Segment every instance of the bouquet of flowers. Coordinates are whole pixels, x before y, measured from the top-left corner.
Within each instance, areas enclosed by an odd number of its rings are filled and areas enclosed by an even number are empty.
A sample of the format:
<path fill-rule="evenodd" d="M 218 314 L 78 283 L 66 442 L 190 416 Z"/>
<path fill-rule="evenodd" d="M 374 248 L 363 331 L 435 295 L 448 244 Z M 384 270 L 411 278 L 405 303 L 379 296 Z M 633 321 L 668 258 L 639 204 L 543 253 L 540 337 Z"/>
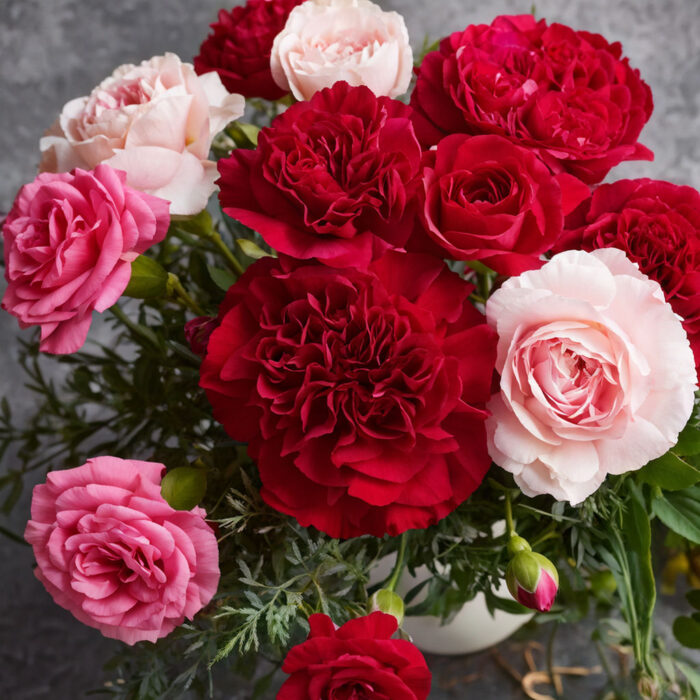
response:
<path fill-rule="evenodd" d="M 668 651 L 653 631 L 656 586 L 651 543 L 665 541 L 664 586 L 683 571 L 693 587 L 700 581 L 700 429 L 695 397 L 700 350 L 700 193 L 690 187 L 652 179 L 601 182 L 617 163 L 654 157 L 637 139 L 652 113 L 652 93 L 616 42 L 529 15 L 503 16 L 458 31 L 413 55 L 403 17 L 366 0 L 250 0 L 219 15 L 192 66 L 170 53 L 118 68 L 90 93 L 69 102 L 40 141 L 40 175 L 21 189 L 3 225 L 6 289 L 1 306 L 39 336 L 24 343 L 19 362 L 39 400 L 28 424 L 17 426 L 6 398 L 0 406 L 0 451 L 16 450 L 16 461 L 0 479 L 7 511 L 18 500 L 25 475 L 43 469 L 24 536 L 34 549 L 37 576 L 54 599 L 82 622 L 126 643 L 108 691 L 124 698 L 162 698 L 210 691 L 214 663 L 251 677 L 264 658 L 253 697 L 271 697 L 280 666 L 286 678 L 275 696 L 281 700 L 426 699 L 432 683 L 426 660 L 402 628 L 405 615 L 433 615 L 447 621 L 480 593 L 491 611 L 539 612 L 538 623 L 585 618 L 592 601 L 608 611 L 596 635 L 634 654 L 634 672 L 626 681 L 646 698 L 687 697 L 700 692 L 700 676 L 682 650 Z M 691 611 L 672 627 L 681 646 L 700 647 L 700 613 Z M 59 388 L 45 377 L 46 353 L 65 370 Z M 430 575 L 413 588 L 398 585 L 422 566 Z M 692 590 L 689 605 L 700 611 L 699 590 Z"/>

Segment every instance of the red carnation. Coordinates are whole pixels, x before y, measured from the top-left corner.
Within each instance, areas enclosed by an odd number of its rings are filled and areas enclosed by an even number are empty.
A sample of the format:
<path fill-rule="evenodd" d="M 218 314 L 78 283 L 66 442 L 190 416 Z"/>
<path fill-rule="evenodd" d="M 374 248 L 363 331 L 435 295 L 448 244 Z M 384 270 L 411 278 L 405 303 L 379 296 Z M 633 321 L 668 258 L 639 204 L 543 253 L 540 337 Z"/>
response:
<path fill-rule="evenodd" d="M 257 461 L 263 485 L 262 496 L 269 505 L 335 537 L 398 534 L 410 528 L 425 528 L 447 515 L 476 489 L 491 464 L 486 449 L 484 404 L 488 398 L 495 357 L 495 333 L 466 298 L 473 288 L 436 258 L 424 255 L 390 252 L 364 270 L 332 268 L 285 258 L 259 260 L 231 287 L 222 306 L 221 325 L 212 333 L 201 369 L 200 385 L 205 389 L 217 419 L 234 439 L 249 443 L 249 453 Z"/>
<path fill-rule="evenodd" d="M 526 270 L 539 268 L 542 264 L 540 256 L 551 249 L 561 232 L 563 223 L 563 195 L 567 210 L 589 195 L 589 188 L 573 177 L 564 175 L 557 179 L 532 152 L 495 135 L 471 136 L 456 134 L 442 139 L 436 149 L 425 153 L 421 212 L 426 231 L 450 258 L 460 260 L 479 260 L 502 274 L 517 275 Z"/>
<path fill-rule="evenodd" d="M 421 151 L 410 120 L 411 109 L 397 100 L 376 96 L 365 86 L 352 87 L 342 81 L 315 94 L 310 101 L 295 104 L 274 120 L 271 127 L 261 130 L 256 151 L 236 149 L 229 158 L 219 162 L 220 201 L 224 212 L 260 233 L 267 243 L 279 252 L 301 259 L 316 258 L 334 266 L 363 266 L 389 248 L 402 247 L 410 234 L 415 220 L 415 197 L 420 169 Z"/>
<path fill-rule="evenodd" d="M 556 250 L 581 249 L 588 251 L 608 247 L 613 247 L 623 250 L 629 259 L 638 264 L 642 272 L 660 284 L 670 305 L 682 318 L 695 355 L 696 365 L 700 367 L 700 193 L 691 187 L 648 179 L 619 181 L 601 186 L 566 221 L 565 230 Z"/>
<path fill-rule="evenodd" d="M 396 617 L 379 612 L 375 612 L 367 616 L 353 619 L 337 629 L 329 616 L 314 613 L 309 619 L 310 633 L 307 641 L 291 649 L 284 662 L 282 670 L 290 675 L 277 695 L 277 700 L 307 700 L 311 699 L 346 700 L 369 698 L 385 700 L 426 700 L 430 692 L 431 674 L 421 653 L 413 644 L 405 640 L 391 638 L 397 628 Z"/>
<path fill-rule="evenodd" d="M 233 93 L 239 93 L 246 97 L 260 97 L 270 100 L 277 100 L 287 94 L 273 80 L 270 68 L 270 56 L 274 38 L 283 29 L 290 11 L 304 0 L 247 0 L 245 5 L 235 7 L 229 12 L 220 10 L 217 22 L 211 25 L 212 32 L 201 45 L 199 55 L 194 58 L 195 70 L 199 75 L 216 70 L 227 89 Z"/>
<path fill-rule="evenodd" d="M 425 145 L 432 145 L 449 133 L 499 134 L 534 150 L 554 172 L 567 171 L 589 184 L 600 182 L 613 166 L 625 160 L 651 159 L 654 154 L 636 141 L 654 106 L 650 89 L 622 56 L 620 43 L 609 44 L 601 35 L 575 31 L 559 23 L 548 26 L 544 20 L 536 22 L 531 15 L 497 17 L 491 25 L 473 25 L 444 39 L 438 50 L 428 54 L 421 65 L 411 101 L 418 136 Z"/>

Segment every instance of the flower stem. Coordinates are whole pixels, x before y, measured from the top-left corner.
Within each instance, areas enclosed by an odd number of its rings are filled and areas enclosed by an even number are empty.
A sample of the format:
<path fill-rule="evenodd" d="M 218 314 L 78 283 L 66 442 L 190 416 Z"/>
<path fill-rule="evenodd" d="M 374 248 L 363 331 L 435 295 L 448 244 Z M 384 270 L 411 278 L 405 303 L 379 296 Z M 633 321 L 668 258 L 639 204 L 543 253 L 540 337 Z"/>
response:
<path fill-rule="evenodd" d="M 135 335 L 157 347 L 158 347 L 158 339 L 151 329 L 134 322 L 130 319 L 119 305 L 117 303 L 108 309 L 115 317 Z"/>
<path fill-rule="evenodd" d="M 187 292 L 182 285 L 178 277 L 173 273 L 168 273 L 168 280 L 167 285 L 168 295 L 175 299 L 179 300 L 182 304 L 199 316 L 205 315 L 205 311 Z"/>
<path fill-rule="evenodd" d="M 514 524 L 512 510 L 511 495 L 510 491 L 505 491 L 505 513 L 507 528 L 507 533 L 509 537 L 513 537 L 517 534 L 514 528 Z"/>
<path fill-rule="evenodd" d="M 245 271 L 241 264 L 226 245 L 218 232 L 213 231 L 208 237 L 222 254 L 226 260 L 230 268 L 235 272 L 237 276 L 241 276 Z"/>
<path fill-rule="evenodd" d="M 395 564 L 392 572 L 387 582 L 382 588 L 394 591 L 403 571 L 405 564 L 405 556 L 408 539 L 408 533 L 404 532 L 401 536 L 401 538 Z"/>

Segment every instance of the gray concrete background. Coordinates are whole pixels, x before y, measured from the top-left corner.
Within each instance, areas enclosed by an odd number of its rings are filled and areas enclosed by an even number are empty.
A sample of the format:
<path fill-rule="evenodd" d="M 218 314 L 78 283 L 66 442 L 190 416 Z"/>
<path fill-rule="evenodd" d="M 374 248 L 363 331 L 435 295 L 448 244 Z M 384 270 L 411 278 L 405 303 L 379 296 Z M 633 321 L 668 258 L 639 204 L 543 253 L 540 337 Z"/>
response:
<path fill-rule="evenodd" d="M 0 0 L 0 212 L 7 212 L 20 185 L 33 178 L 38 160 L 38 138 L 68 100 L 86 93 L 121 63 L 138 61 L 169 50 L 190 61 L 221 4 L 218 0 Z M 657 154 L 655 163 L 624 164 L 614 171 L 615 178 L 649 176 L 700 187 L 700 0 L 539 0 L 536 4 L 537 16 L 603 34 L 610 40 L 621 40 L 626 54 L 652 88 L 657 106 L 641 140 Z M 31 552 L 0 537 L 0 697 L 7 700 L 72 699 L 102 684 L 101 666 L 115 646 L 96 632 L 77 624 L 69 614 L 55 606 L 31 573 Z M 426 33 L 433 39 L 477 22 L 490 22 L 496 14 L 530 12 L 530 0 L 384 0 L 381 5 L 405 15 L 414 48 L 420 46 Z M 487 653 L 465 658 L 429 659 L 436 678 L 431 698 L 438 700 L 463 697 L 520 698 L 523 694 Z M 20 416 L 31 408 L 32 397 L 23 387 L 14 360 L 18 330 L 13 318 L 3 313 L 0 317 L 0 394 L 7 396 Z M 565 664 L 595 664 L 587 626 L 563 630 L 555 661 Z M 28 514 L 28 498 L 24 498 L 6 525 L 21 533 Z M 233 681 L 225 684 L 217 695 L 233 700 L 249 697 L 249 690 Z M 592 697 L 600 677 L 568 686 L 576 697 Z M 674 614 L 673 603 L 661 602 L 658 626 L 667 632 Z M 499 651 L 512 661 L 523 651 L 521 646 L 506 643 Z"/>

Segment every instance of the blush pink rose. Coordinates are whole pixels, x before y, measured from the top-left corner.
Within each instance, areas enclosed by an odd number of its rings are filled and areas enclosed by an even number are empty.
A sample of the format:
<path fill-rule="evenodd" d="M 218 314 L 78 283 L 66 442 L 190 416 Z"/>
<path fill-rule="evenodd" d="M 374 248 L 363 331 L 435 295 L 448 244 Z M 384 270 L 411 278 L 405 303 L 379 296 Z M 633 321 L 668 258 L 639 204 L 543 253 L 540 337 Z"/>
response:
<path fill-rule="evenodd" d="M 98 165 L 92 173 L 78 169 L 70 173 L 42 174 L 21 189 L 3 226 L 6 288 L 1 307 L 18 317 L 21 328 L 39 324 L 41 331 L 40 349 L 48 353 L 65 354 L 77 351 L 85 341 L 94 311 L 102 312 L 116 303 L 130 280 L 132 261 L 151 246 L 164 239 L 169 225 L 168 204 L 165 200 L 139 192 L 125 185 L 126 174 L 105 165 Z"/>
<path fill-rule="evenodd" d="M 99 629 L 104 635 L 131 644 L 144 640 L 153 641 L 167 635 L 186 618 L 190 619 L 212 599 L 219 582 L 218 547 L 214 533 L 204 520 L 205 511 L 198 507 L 190 511 L 176 511 L 161 497 L 160 482 L 164 468 L 163 464 L 106 457 L 90 458 L 85 465 L 71 469 L 50 472 L 45 483 L 34 487 L 30 520 L 24 537 L 32 545 L 37 562 L 36 575 L 57 603 L 86 625 Z"/>
<path fill-rule="evenodd" d="M 127 64 L 119 67 L 87 96 L 74 99 L 65 105 L 58 120 L 41 140 L 41 171 L 62 172 L 78 167 L 89 169 L 102 162 L 127 172 L 127 183 L 134 188 L 167 199 L 171 204 L 170 212 L 174 215 L 193 215 L 204 209 L 209 197 L 215 190 L 216 164 L 208 159 L 213 137 L 229 123 L 243 115 L 244 100 L 241 95 L 231 94 L 224 88 L 216 72 L 198 76 L 190 64 L 182 63 L 177 54 L 167 53 L 135 65 Z"/>
<path fill-rule="evenodd" d="M 408 89 L 413 69 L 413 57 L 405 22 L 397 12 L 385 12 L 377 5 L 369 0 L 308 0 L 292 10 L 283 29 L 276 37 L 273 44 L 270 64 L 273 78 L 281 89 L 292 92 L 298 100 L 309 100 L 315 93 L 340 81 L 345 81 L 352 86 L 366 85 L 377 96 L 397 97 Z"/>
<path fill-rule="evenodd" d="M 620 250 L 609 248 L 591 252 L 567 251 L 555 256 L 539 270 L 526 272 L 505 282 L 490 298 L 486 307 L 488 323 L 497 329 L 499 338 L 496 368 L 501 375 L 500 392 L 493 395 L 487 407 L 493 413 L 487 421 L 489 452 L 494 462 L 514 474 L 515 480 L 526 495 L 550 494 L 558 500 L 579 503 L 596 490 L 607 475 L 638 469 L 673 446 L 692 411 L 696 379 L 693 355 L 680 319 L 665 300 L 661 286 L 644 275 Z"/>

